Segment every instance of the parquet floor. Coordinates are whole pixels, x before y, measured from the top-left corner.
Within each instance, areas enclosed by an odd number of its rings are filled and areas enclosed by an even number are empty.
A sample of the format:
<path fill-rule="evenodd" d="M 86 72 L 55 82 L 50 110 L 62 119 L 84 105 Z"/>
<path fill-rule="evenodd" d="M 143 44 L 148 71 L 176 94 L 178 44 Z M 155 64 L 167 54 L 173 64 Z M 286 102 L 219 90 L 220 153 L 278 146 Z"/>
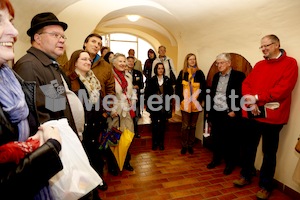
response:
<path fill-rule="evenodd" d="M 224 163 L 214 169 L 207 169 L 206 166 L 211 160 L 211 151 L 203 147 L 200 141 L 196 144 L 193 155 L 188 154 L 184 155 L 180 155 L 180 122 L 176 123 L 177 119 L 172 119 L 173 123 L 169 123 L 167 128 L 165 146 L 164 152 L 159 150 L 151 151 L 151 136 L 150 125 L 147 125 L 147 120 L 144 116 L 139 128 L 142 138 L 133 140 L 130 150 L 132 155 L 131 164 L 135 170 L 131 172 L 125 170 L 117 176 L 110 175 L 105 168 L 104 175 L 104 179 L 108 185 L 108 190 L 103 192 L 99 190 L 99 194 L 103 200 L 167 200 L 171 199 L 184 200 L 199 200 L 203 199 L 210 200 L 229 200 L 233 199 L 246 200 L 251 200 L 256 199 L 255 193 L 259 190 L 258 183 L 258 177 L 255 177 L 252 184 L 243 188 L 235 188 L 232 183 L 234 179 L 239 178 L 239 173 L 240 169 L 236 168 L 232 174 L 227 176 L 223 175 Z M 269 200 L 293 200 L 278 190 L 274 190 Z"/>

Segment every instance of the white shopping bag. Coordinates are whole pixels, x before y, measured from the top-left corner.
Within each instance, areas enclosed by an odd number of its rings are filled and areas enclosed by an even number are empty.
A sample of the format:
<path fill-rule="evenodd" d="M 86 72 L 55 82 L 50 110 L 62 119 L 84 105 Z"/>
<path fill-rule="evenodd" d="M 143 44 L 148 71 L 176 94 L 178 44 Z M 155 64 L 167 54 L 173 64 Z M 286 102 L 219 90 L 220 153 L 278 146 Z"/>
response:
<path fill-rule="evenodd" d="M 62 148 L 59 155 L 61 159 L 63 165 L 63 169 L 50 179 L 49 182 L 50 186 L 54 199 L 59 200 L 77 200 L 88 193 L 99 185 L 103 185 L 103 181 L 97 173 L 91 166 L 89 162 L 88 158 L 85 152 L 79 139 L 76 134 L 69 125 L 67 119 L 62 119 L 56 120 L 49 121 L 44 124 L 59 128 L 58 129 L 62 140 L 61 144 Z"/>

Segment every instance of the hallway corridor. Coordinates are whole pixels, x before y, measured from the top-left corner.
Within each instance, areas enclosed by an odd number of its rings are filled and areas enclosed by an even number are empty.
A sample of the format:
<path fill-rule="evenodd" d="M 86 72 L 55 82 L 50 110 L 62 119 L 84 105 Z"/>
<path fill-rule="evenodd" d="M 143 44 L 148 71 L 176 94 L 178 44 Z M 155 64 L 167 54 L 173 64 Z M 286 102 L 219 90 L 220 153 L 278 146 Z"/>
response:
<path fill-rule="evenodd" d="M 141 138 L 133 141 L 130 151 L 132 155 L 131 165 L 136 169 L 132 172 L 124 170 L 117 176 L 112 176 L 105 168 L 104 178 L 108 185 L 108 191 L 98 191 L 103 200 L 166 200 L 170 199 L 187 200 L 198 200 L 202 199 L 213 200 L 229 200 L 233 199 L 246 200 L 251 200 L 256 199 L 256 193 L 259 189 L 258 184 L 258 176 L 255 177 L 252 184 L 241 189 L 233 187 L 233 180 L 239 178 L 239 174 L 240 168 L 236 168 L 232 174 L 227 176 L 223 175 L 225 164 L 210 170 L 205 167 L 211 160 L 211 152 L 202 146 L 200 141 L 196 144 L 193 155 L 188 154 L 184 155 L 180 155 L 180 127 L 181 123 L 169 123 L 166 135 L 165 150 L 163 151 L 158 150 L 154 151 L 151 150 L 151 138 L 150 125 L 140 125 L 140 130 Z M 274 190 L 269 200 L 290 200 L 294 199 L 287 196 L 278 190 Z"/>

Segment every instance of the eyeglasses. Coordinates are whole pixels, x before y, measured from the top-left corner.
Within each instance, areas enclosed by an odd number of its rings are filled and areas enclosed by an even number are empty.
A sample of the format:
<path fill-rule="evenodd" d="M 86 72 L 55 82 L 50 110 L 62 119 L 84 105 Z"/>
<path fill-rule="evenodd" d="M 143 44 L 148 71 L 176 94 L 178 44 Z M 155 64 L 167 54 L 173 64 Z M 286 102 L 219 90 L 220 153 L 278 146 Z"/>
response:
<path fill-rule="evenodd" d="M 273 44 L 275 43 L 271 43 L 267 45 L 263 45 L 258 48 L 261 49 L 266 48 L 272 45 Z"/>
<path fill-rule="evenodd" d="M 67 37 L 64 35 L 54 32 L 43 32 L 39 33 L 39 35 L 44 34 L 48 34 L 52 36 L 57 39 L 61 39 L 61 38 L 65 40 L 67 40 Z"/>
<path fill-rule="evenodd" d="M 217 66 L 225 64 L 227 61 L 224 61 L 220 62 L 216 62 L 215 65 Z"/>

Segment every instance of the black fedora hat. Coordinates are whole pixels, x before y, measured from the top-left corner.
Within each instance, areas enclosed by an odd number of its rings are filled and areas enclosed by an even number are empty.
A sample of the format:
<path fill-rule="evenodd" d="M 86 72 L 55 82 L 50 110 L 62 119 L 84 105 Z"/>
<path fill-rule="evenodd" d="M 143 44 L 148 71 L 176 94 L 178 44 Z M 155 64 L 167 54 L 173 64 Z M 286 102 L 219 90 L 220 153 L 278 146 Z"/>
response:
<path fill-rule="evenodd" d="M 66 30 L 68 26 L 67 24 L 58 20 L 58 19 L 53 13 L 49 12 L 44 12 L 46 13 L 42 13 L 35 15 L 31 21 L 31 26 L 29 30 L 28 28 L 27 35 L 32 36 L 38 30 L 44 27 L 44 26 L 53 25 L 59 25 L 64 29 L 62 30 Z"/>

